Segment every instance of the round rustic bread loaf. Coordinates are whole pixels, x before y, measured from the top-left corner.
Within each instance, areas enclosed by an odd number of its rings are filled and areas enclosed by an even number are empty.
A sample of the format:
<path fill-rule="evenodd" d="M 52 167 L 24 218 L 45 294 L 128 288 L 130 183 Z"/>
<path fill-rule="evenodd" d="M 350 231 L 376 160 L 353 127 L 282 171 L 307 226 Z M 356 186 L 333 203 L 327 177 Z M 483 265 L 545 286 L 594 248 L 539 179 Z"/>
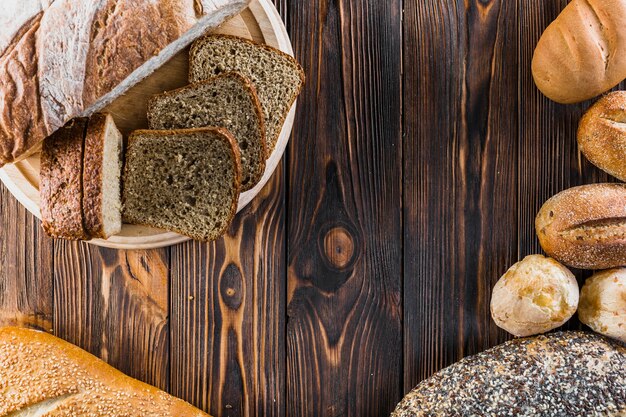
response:
<path fill-rule="evenodd" d="M 623 380 L 626 367 L 626 349 L 615 342 L 596 334 L 583 332 L 560 332 L 535 337 L 513 340 L 461 361 L 442 370 L 422 382 L 399 403 L 391 417 L 464 416 L 514 416 L 553 417 L 576 416 L 617 416 L 626 414 L 626 385 Z"/>
<path fill-rule="evenodd" d="M 626 91 L 617 91 L 608 94 L 599 100 L 585 113 L 580 122 L 577 135 L 578 142 L 580 150 L 590 162 L 611 175 L 626 182 Z"/>
<path fill-rule="evenodd" d="M 535 50 L 532 62 L 532 73 L 537 86 L 548 98 L 561 103 L 575 103 L 592 98 L 610 89 L 626 78 L 626 12 L 626 2 L 622 0 L 572 0 L 557 18 L 546 28 L 539 41 Z"/>
<path fill-rule="evenodd" d="M 575 314 L 578 305 L 579 295 L 578 284 L 573 274 L 565 267 L 554 260 L 540 255 L 530 255 L 512 266 L 499 280 L 494 287 L 491 300 L 491 315 L 496 324 L 508 332 L 518 337 L 527 336 L 543 333 L 561 326 Z"/>
<path fill-rule="evenodd" d="M 581 296 L 578 314 L 580 321 L 587 325 L 594 331 L 619 340 L 626 343 L 626 268 L 621 268 L 598 272 L 588 279 L 587 279 L 581 291 Z"/>

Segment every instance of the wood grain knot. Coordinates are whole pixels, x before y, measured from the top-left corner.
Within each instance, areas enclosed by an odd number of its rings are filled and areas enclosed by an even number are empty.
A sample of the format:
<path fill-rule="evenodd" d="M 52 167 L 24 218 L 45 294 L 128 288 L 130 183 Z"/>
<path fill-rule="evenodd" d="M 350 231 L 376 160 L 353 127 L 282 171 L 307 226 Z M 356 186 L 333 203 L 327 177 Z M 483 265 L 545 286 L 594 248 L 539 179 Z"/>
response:
<path fill-rule="evenodd" d="M 350 232 L 343 227 L 340 226 L 329 229 L 324 237 L 323 242 L 324 252 L 331 265 L 338 269 L 343 269 L 350 265 L 354 257 L 354 239 Z"/>
<path fill-rule="evenodd" d="M 222 275 L 220 282 L 220 291 L 221 297 L 225 304 L 230 309 L 237 310 L 241 306 L 244 294 L 243 293 L 243 279 L 240 270 L 236 265 L 231 263 L 227 267 Z"/>

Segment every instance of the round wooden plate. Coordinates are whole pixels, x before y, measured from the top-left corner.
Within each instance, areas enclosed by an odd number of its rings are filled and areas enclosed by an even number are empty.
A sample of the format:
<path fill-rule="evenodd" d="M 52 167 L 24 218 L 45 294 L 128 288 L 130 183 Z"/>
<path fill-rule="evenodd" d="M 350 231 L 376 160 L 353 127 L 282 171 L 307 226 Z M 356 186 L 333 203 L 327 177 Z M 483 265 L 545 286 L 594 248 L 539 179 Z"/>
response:
<path fill-rule="evenodd" d="M 179 54 L 152 75 L 134 87 L 104 110 L 112 114 L 120 130 L 126 136 L 133 130 L 147 127 L 146 106 L 148 99 L 154 94 L 188 85 L 188 49 Z M 214 32 L 239 36 L 265 43 L 293 56 L 292 47 L 284 25 L 275 7 L 267 0 L 255 0 L 242 13 L 226 22 Z M 31 213 L 40 218 L 39 177 L 39 153 L 24 160 L 0 169 L 0 178 L 10 191 Z M 88 242 L 100 246 L 122 249 L 147 249 L 167 246 L 179 243 L 190 239 L 178 234 L 146 227 L 124 224 L 120 234 L 112 237 L 107 240 L 95 239 Z M 266 165 L 266 170 L 260 182 L 252 190 L 242 193 L 240 197 L 238 211 L 245 207 L 258 193 L 268 181 L 282 157 L 290 135 L 294 119 L 296 104 L 294 103 L 284 125 L 278 142 Z"/>

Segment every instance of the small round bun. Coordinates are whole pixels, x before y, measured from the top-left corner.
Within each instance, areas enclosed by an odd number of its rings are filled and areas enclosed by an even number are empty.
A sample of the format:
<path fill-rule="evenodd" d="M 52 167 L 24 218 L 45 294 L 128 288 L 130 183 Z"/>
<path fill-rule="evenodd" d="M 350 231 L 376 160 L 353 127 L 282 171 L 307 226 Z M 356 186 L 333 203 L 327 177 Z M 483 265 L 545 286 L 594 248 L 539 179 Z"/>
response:
<path fill-rule="evenodd" d="M 598 272 L 587 279 L 581 291 L 578 314 L 580 321 L 599 333 L 616 339 L 626 343 L 626 268 L 621 268 Z"/>
<path fill-rule="evenodd" d="M 564 266 L 552 259 L 539 255 L 530 255 L 512 266 L 499 280 L 493 288 L 491 303 L 491 315 L 497 325 L 513 335 L 520 337 L 529 336 L 546 332 L 562 325 L 576 312 L 579 299 L 579 291 L 577 282 L 573 274 Z"/>

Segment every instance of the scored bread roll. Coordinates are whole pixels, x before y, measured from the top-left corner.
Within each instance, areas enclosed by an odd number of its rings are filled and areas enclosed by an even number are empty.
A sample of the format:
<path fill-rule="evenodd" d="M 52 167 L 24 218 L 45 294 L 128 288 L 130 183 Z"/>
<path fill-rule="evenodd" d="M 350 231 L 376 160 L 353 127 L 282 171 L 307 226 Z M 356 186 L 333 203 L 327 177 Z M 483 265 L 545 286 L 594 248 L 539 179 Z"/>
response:
<path fill-rule="evenodd" d="M 0 416 L 16 416 L 77 417 L 81 416 L 102 417 L 118 416 L 135 417 L 170 417 L 187 416 L 208 417 L 208 415 L 187 403 L 151 386 L 127 376 L 85 351 L 52 335 L 34 330 L 12 327 L 0 328 Z"/>
<path fill-rule="evenodd" d="M 548 98 L 561 103 L 575 103 L 592 98 L 610 89 L 626 78 L 626 0 L 572 0 L 557 18 L 546 28 L 539 41 L 535 50 L 532 62 L 532 73 L 537 86 Z"/>
<path fill-rule="evenodd" d="M 541 208 L 535 220 L 536 231 L 542 248 L 548 255 L 569 266 L 584 269 L 607 269 L 626 265 L 626 184 L 607 184 L 609 183 L 578 186 L 563 191 L 549 199 Z"/>
<path fill-rule="evenodd" d="M 626 91 L 616 91 L 608 94 L 599 100 L 585 113 L 580 122 L 577 134 L 578 143 L 580 150 L 589 161 L 599 168 L 622 181 L 626 181 Z"/>
<path fill-rule="evenodd" d="M 581 291 L 580 303 L 578 313 L 579 320 L 593 330 L 604 335 L 614 338 L 626 343 L 626 268 L 622 268 L 598 272 L 591 277 L 587 279 Z"/>
<path fill-rule="evenodd" d="M 497 325 L 512 334 L 519 337 L 533 335 L 546 332 L 560 326 L 570 319 L 576 311 L 579 298 L 579 291 L 577 282 L 573 274 L 565 267 L 554 260 L 540 255 L 530 255 L 512 266 L 499 280 L 493 288 L 491 303 L 491 315 Z"/>

